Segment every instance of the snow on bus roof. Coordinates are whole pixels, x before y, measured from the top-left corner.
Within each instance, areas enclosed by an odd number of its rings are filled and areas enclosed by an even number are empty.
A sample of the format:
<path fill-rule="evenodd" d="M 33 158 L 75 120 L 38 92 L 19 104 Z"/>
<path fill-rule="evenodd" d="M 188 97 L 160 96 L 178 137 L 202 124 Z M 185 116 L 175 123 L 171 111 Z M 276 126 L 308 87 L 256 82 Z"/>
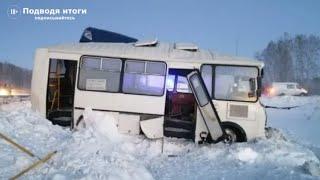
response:
<path fill-rule="evenodd" d="M 249 65 L 263 67 L 264 63 L 260 61 L 252 59 L 232 56 L 224 55 L 208 50 L 202 49 L 198 49 L 195 51 L 176 49 L 174 44 L 160 42 L 155 46 L 135 46 L 134 43 L 75 43 L 65 44 L 47 47 L 49 52 L 54 52 L 72 54 L 86 55 L 99 56 L 114 57 L 136 59 L 160 60 L 168 62 L 172 61 L 194 63 L 207 63 L 228 64 L 232 64 Z"/>

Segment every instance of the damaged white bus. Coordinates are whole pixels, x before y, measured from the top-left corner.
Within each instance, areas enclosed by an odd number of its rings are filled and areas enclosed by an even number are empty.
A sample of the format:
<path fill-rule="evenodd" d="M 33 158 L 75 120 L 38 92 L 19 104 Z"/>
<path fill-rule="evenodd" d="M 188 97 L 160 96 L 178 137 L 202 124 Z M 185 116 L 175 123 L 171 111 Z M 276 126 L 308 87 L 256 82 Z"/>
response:
<path fill-rule="evenodd" d="M 191 139 L 197 143 L 208 142 L 217 142 L 223 139 L 227 141 L 242 142 L 255 138 L 265 136 L 266 113 L 259 101 L 264 64 L 260 61 L 220 55 L 197 47 L 191 44 L 181 43 L 169 44 L 156 41 L 132 43 L 76 43 L 36 49 L 32 81 L 32 108 L 54 123 L 69 125 L 74 128 L 81 123 L 83 111 L 88 107 L 92 108 L 93 112 L 97 111 L 106 113 L 115 117 L 119 133 L 142 134 L 149 138 L 174 137 Z"/>

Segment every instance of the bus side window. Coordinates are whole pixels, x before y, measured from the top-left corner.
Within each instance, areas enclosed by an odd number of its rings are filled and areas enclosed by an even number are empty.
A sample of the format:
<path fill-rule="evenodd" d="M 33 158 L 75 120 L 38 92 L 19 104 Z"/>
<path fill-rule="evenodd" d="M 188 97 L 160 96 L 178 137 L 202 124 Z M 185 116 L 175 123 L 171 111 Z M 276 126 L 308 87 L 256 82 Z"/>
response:
<path fill-rule="evenodd" d="M 80 68 L 78 88 L 82 90 L 100 91 L 113 92 L 119 92 L 121 71 L 122 61 L 123 60 L 112 58 L 104 58 L 88 57 L 84 57 L 82 60 Z"/>
<path fill-rule="evenodd" d="M 125 60 L 125 66 L 122 89 L 124 93 L 147 95 L 163 96 L 164 92 L 165 86 L 166 64 L 162 62 L 158 62 L 138 60 Z"/>

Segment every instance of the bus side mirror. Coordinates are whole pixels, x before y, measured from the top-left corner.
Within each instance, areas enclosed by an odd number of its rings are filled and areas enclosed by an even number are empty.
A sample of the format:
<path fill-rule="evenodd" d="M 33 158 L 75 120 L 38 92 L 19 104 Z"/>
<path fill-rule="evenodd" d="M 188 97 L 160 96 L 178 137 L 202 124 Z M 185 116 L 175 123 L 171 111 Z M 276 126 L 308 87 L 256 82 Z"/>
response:
<path fill-rule="evenodd" d="M 250 78 L 249 80 L 250 88 L 250 92 L 248 93 L 248 97 L 254 97 L 254 96 L 256 92 L 256 80 L 255 82 L 256 78 Z"/>

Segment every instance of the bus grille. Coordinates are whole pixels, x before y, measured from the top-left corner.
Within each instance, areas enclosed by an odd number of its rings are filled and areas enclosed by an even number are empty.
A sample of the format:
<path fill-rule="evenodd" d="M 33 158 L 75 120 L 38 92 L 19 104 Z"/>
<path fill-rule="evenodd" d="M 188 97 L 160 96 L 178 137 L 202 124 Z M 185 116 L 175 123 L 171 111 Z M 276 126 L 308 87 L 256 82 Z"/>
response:
<path fill-rule="evenodd" d="M 229 116 L 232 117 L 236 117 L 247 118 L 248 116 L 248 106 L 244 105 L 230 105 L 229 108 L 230 106 Z"/>

